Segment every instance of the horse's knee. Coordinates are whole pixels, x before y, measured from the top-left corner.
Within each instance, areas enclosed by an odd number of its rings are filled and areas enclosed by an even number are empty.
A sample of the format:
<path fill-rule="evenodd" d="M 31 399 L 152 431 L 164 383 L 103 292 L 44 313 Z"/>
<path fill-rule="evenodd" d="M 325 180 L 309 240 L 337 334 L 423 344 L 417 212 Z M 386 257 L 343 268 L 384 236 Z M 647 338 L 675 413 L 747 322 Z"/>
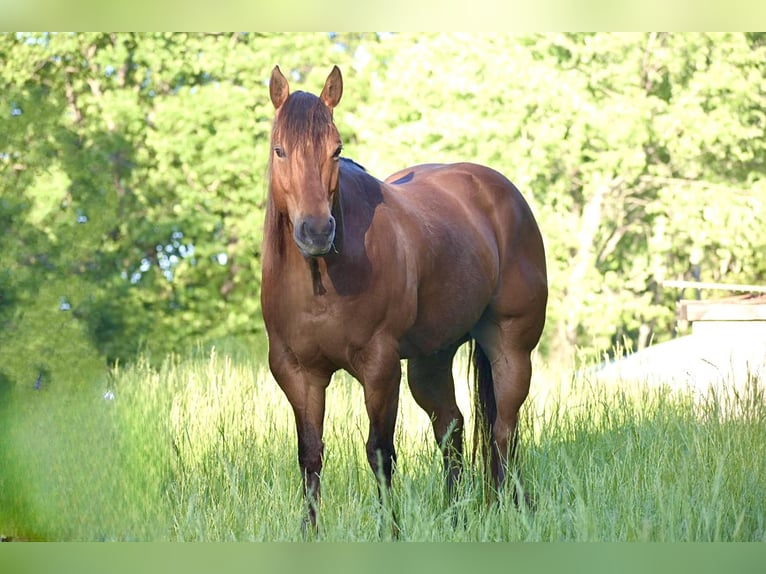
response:
<path fill-rule="evenodd" d="M 440 448 L 444 451 L 448 450 L 453 451 L 462 452 L 463 440 L 464 417 L 460 411 L 456 409 L 449 412 L 447 416 L 441 416 L 434 419 L 433 427 L 435 436 Z"/>
<path fill-rule="evenodd" d="M 311 475 L 313 474 L 318 475 L 321 471 L 323 462 L 324 446 L 321 440 L 315 437 L 305 436 L 299 437 L 298 446 L 298 458 L 299 464 L 304 473 Z"/>
<path fill-rule="evenodd" d="M 315 452 L 305 453 L 299 454 L 299 463 L 304 472 L 309 475 L 316 475 L 320 474 L 322 467 L 322 457 L 321 453 Z"/>
<path fill-rule="evenodd" d="M 516 433 L 517 421 L 515 416 L 512 420 L 503 420 L 498 417 L 493 426 L 492 430 L 494 442 L 497 446 L 498 452 L 500 456 L 505 458 L 509 453 L 509 447 L 513 444 L 513 440 Z"/>
<path fill-rule="evenodd" d="M 368 442 L 366 450 L 368 462 L 372 470 L 377 477 L 383 476 L 389 484 L 393 471 L 393 465 L 396 459 L 396 454 L 393 445 L 381 445 L 374 442 Z"/>

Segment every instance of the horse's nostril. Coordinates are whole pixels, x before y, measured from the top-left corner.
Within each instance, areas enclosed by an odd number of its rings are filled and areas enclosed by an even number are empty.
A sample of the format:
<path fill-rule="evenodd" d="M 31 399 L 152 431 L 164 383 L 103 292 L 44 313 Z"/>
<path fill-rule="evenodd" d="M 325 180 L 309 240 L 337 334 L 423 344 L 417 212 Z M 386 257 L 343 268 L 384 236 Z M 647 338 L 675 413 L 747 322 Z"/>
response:
<path fill-rule="evenodd" d="M 328 252 L 332 246 L 335 238 L 336 224 L 335 218 L 330 215 L 328 218 L 307 216 L 296 223 L 294 238 L 300 248 L 305 254 L 312 255 L 322 255 Z"/>
<path fill-rule="evenodd" d="M 326 237 L 333 233 L 335 229 L 335 219 L 331 215 L 328 219 L 314 218 L 308 218 L 302 223 L 301 232 L 304 236 L 317 239 Z"/>

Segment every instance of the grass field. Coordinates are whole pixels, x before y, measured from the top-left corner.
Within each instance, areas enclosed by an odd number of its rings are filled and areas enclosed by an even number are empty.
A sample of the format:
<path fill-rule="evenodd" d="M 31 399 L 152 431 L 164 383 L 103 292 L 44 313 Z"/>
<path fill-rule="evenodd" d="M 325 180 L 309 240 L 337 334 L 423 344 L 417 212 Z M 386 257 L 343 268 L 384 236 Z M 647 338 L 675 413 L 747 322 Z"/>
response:
<path fill-rule="evenodd" d="M 488 505 L 480 475 L 468 467 L 452 505 L 445 498 L 440 459 L 427 417 L 416 405 L 403 384 L 397 439 L 399 460 L 391 499 L 380 505 L 364 451 L 367 426 L 360 386 L 348 377 L 337 376 L 329 390 L 326 432 L 326 458 L 318 540 L 373 541 L 390 539 L 389 506 L 396 508 L 403 540 L 426 541 L 766 541 L 766 405 L 763 380 L 705 398 L 642 384 L 606 385 L 537 364 L 532 395 L 524 407 L 521 437 L 523 482 L 535 503 L 534 510 L 515 508 L 507 496 Z M 304 540 L 301 525 L 303 509 L 292 415 L 286 400 L 263 365 L 216 353 L 120 369 L 76 395 L 60 396 L 53 390 L 14 389 L 3 406 L 0 454 L 0 535 L 13 538 L 52 540 L 172 540 L 195 541 Z M 470 413 L 464 359 L 455 365 L 463 414 Z"/>

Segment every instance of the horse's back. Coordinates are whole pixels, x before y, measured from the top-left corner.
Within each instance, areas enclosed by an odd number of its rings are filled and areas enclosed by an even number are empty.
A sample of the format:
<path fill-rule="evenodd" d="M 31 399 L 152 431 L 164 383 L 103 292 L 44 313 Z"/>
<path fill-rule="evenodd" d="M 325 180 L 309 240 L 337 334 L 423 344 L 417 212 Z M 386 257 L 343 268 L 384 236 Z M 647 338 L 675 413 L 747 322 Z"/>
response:
<path fill-rule="evenodd" d="M 384 181 L 387 184 L 401 186 L 413 182 L 417 176 L 418 183 L 430 172 L 451 168 L 451 164 L 435 163 L 428 164 L 420 164 L 402 169 L 388 176 Z"/>
<path fill-rule="evenodd" d="M 467 162 L 444 164 L 433 163 L 417 165 L 400 170 L 387 177 L 384 182 L 391 189 L 406 193 L 417 193 L 421 192 L 453 196 L 463 201 L 470 201 L 473 208 L 484 208 L 489 210 L 506 205 L 514 209 L 529 210 L 528 204 L 513 183 L 497 170 L 483 165 Z M 496 206 L 489 206 L 482 201 L 486 198 L 500 203 Z"/>
<path fill-rule="evenodd" d="M 501 252 L 500 259 L 522 248 L 539 265 L 544 266 L 544 255 L 541 234 L 529 204 L 513 183 L 500 172 L 489 167 L 472 163 L 465 162 L 450 164 L 421 164 L 401 170 L 386 178 L 385 183 L 389 192 L 400 197 L 417 216 L 425 221 L 444 221 L 448 225 L 489 227 Z"/>

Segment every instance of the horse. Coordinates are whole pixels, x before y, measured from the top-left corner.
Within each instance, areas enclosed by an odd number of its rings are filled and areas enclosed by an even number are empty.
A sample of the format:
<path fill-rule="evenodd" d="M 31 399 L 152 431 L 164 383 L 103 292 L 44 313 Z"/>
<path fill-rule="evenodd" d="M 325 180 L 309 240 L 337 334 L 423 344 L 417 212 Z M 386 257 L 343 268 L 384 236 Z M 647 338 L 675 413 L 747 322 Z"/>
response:
<path fill-rule="evenodd" d="M 459 346 L 471 340 L 476 383 L 476 417 L 484 431 L 480 446 L 487 455 L 486 472 L 495 489 L 502 486 L 515 458 L 519 409 L 529 393 L 532 354 L 544 328 L 548 292 L 544 242 L 530 206 L 513 183 L 496 170 L 472 163 L 426 164 L 405 168 L 381 182 L 352 160 L 342 157 L 342 140 L 332 115 L 341 98 L 344 85 L 339 67 L 333 67 L 319 96 L 291 89 L 279 66 L 273 67 L 268 90 L 274 108 L 268 176 L 269 182 L 262 251 L 261 307 L 268 338 L 270 371 L 292 406 L 297 432 L 298 458 L 308 515 L 304 519 L 316 529 L 324 448 L 323 435 L 326 390 L 335 371 L 345 370 L 362 384 L 369 429 L 365 453 L 380 488 L 390 489 L 396 458 L 394 439 L 403 358 L 407 363 L 408 382 L 415 401 L 431 417 L 434 436 L 443 456 L 447 487 L 453 493 L 462 468 L 464 418 L 456 402 L 451 364 Z"/>

